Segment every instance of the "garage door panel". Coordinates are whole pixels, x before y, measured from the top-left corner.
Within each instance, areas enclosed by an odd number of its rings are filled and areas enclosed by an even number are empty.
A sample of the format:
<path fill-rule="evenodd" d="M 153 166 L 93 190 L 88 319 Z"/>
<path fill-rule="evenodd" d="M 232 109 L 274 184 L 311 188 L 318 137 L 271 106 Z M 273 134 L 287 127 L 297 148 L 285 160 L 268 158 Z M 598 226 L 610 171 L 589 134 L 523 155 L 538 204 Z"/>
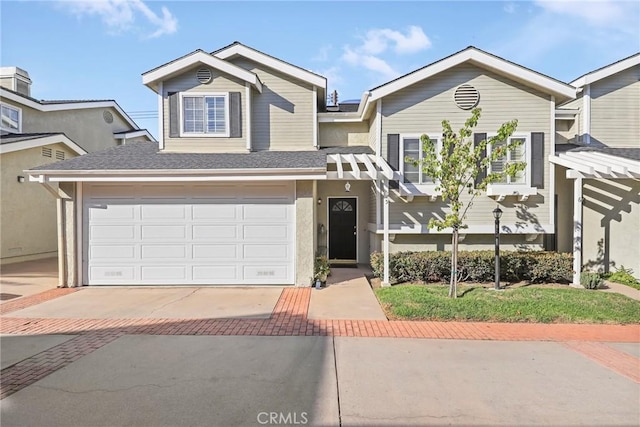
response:
<path fill-rule="evenodd" d="M 240 238 L 238 231 L 238 226 L 234 225 L 194 225 L 192 228 L 193 241 L 215 241 L 236 240 Z"/>
<path fill-rule="evenodd" d="M 182 244 L 172 245 L 147 245 L 143 244 L 141 247 L 141 257 L 143 260 L 150 259 L 187 259 L 187 250 L 186 245 Z"/>
<path fill-rule="evenodd" d="M 186 212 L 187 208 L 183 205 L 159 205 L 150 204 L 141 206 L 141 220 L 157 220 L 186 219 Z"/>
<path fill-rule="evenodd" d="M 288 271 L 289 269 L 287 265 L 263 264 L 265 265 L 245 265 L 243 268 L 243 276 L 245 280 L 257 283 L 268 281 L 278 280 L 285 282 L 288 278 Z"/>
<path fill-rule="evenodd" d="M 98 258 L 102 260 L 109 260 L 116 259 L 114 260 L 130 259 L 135 258 L 136 249 L 136 245 L 107 245 L 93 244 L 89 249 L 91 259 L 92 258 Z"/>
<path fill-rule="evenodd" d="M 141 280 L 143 281 L 168 282 L 179 283 L 187 280 L 187 267 L 183 265 L 168 266 L 166 265 L 143 265 L 141 269 Z"/>
<path fill-rule="evenodd" d="M 219 220 L 228 221 L 237 219 L 237 207 L 234 203 L 214 205 L 215 204 L 194 204 L 192 210 L 192 217 L 196 220 Z"/>
<path fill-rule="evenodd" d="M 96 266 L 90 267 L 89 271 L 90 279 L 94 281 L 111 282 L 126 282 L 130 283 L 134 281 L 135 277 L 135 266 L 119 265 L 109 265 L 107 266 Z"/>
<path fill-rule="evenodd" d="M 245 239 L 249 239 L 257 241 L 270 241 L 274 239 L 287 241 L 289 237 L 289 225 L 267 224 L 257 224 L 255 225 L 243 225 L 243 235 Z"/>
<path fill-rule="evenodd" d="M 243 244 L 243 258 L 248 261 L 257 260 L 264 260 L 269 259 L 274 260 L 283 261 L 289 258 L 290 254 L 289 255 L 288 245 L 284 244 L 277 245 L 271 244 L 267 245 L 265 244 Z"/>
<path fill-rule="evenodd" d="M 142 237 L 143 241 L 153 240 L 160 241 L 174 240 L 178 239 L 183 240 L 187 237 L 186 229 L 187 227 L 183 225 L 142 225 Z"/>
<path fill-rule="evenodd" d="M 124 205 L 114 204 L 113 200 L 105 201 L 99 204 L 93 203 L 89 205 L 89 218 L 96 220 L 104 219 L 115 220 L 133 220 L 135 217 L 135 207 L 130 205 Z"/>
<path fill-rule="evenodd" d="M 293 185 L 267 183 L 263 185 L 230 183 L 226 184 L 189 184 L 168 186 L 155 184 L 112 185 L 94 190 L 92 184 L 86 184 L 84 211 L 88 284 L 152 285 L 191 284 L 210 285 L 293 284 L 294 277 L 295 235 L 293 195 Z M 103 193 L 104 199 L 95 196 Z"/>
<path fill-rule="evenodd" d="M 193 258 L 196 260 L 233 260 L 238 259 L 238 246 L 235 244 L 209 244 L 207 245 L 193 244 Z"/>
<path fill-rule="evenodd" d="M 213 284 L 225 281 L 230 284 L 234 284 L 241 279 L 236 266 L 224 265 L 197 265 L 192 268 L 194 280 L 202 282 L 208 282 Z"/>
<path fill-rule="evenodd" d="M 129 225 L 119 225 L 111 224 L 109 225 L 95 225 L 90 227 L 90 230 L 92 241 L 96 242 L 103 241 L 110 241 L 133 240 L 135 237 L 135 226 Z"/>

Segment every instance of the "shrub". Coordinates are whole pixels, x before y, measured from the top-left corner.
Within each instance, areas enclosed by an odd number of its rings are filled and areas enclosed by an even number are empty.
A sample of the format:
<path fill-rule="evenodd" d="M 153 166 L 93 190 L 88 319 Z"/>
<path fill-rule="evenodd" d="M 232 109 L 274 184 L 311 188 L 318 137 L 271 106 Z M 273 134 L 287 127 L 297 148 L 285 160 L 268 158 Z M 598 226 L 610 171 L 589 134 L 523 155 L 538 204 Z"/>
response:
<path fill-rule="evenodd" d="M 635 288 L 640 290 L 640 283 L 633 275 L 633 269 L 628 269 L 622 266 L 616 270 L 617 271 L 608 275 L 607 279 L 613 282 L 624 284 Z"/>
<path fill-rule="evenodd" d="M 583 287 L 587 289 L 597 289 L 604 283 L 604 279 L 600 273 L 585 272 L 581 272 L 580 277 L 580 282 Z"/>
<path fill-rule="evenodd" d="M 502 251 L 500 258 L 500 274 L 501 280 L 510 281 L 527 281 L 533 283 L 567 283 L 571 281 L 572 275 L 572 259 L 570 255 L 552 252 L 518 252 Z M 447 282 L 450 278 L 450 272 L 451 252 L 441 251 L 425 251 L 423 252 L 401 252 L 390 254 L 390 279 L 391 283 L 414 282 Z M 458 273 L 461 281 L 482 282 L 494 281 L 495 255 L 493 251 L 460 251 L 458 258 Z M 383 271 L 383 254 L 375 251 L 371 256 L 371 266 L 376 277 L 382 277 Z"/>
<path fill-rule="evenodd" d="M 314 280 L 319 280 L 326 283 L 327 277 L 330 273 L 330 266 L 327 257 L 323 256 L 318 256 L 320 257 L 316 257 L 314 265 Z"/>

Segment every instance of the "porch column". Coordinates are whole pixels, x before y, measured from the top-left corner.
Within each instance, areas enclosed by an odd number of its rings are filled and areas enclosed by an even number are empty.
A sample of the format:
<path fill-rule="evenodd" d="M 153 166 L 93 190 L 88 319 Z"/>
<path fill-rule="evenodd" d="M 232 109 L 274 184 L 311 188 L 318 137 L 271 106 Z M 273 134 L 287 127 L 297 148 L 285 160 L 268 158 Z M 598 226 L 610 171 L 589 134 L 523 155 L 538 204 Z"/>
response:
<path fill-rule="evenodd" d="M 383 252 L 384 256 L 383 267 L 383 277 L 382 286 L 390 286 L 389 273 L 389 201 L 389 180 L 385 178 L 382 182 L 383 186 L 383 203 L 384 207 L 383 212 Z"/>
<path fill-rule="evenodd" d="M 581 176 L 574 179 L 574 194 L 573 217 L 573 281 L 572 286 L 580 286 L 580 274 L 582 266 L 582 230 L 583 226 L 582 221 L 583 181 Z"/>

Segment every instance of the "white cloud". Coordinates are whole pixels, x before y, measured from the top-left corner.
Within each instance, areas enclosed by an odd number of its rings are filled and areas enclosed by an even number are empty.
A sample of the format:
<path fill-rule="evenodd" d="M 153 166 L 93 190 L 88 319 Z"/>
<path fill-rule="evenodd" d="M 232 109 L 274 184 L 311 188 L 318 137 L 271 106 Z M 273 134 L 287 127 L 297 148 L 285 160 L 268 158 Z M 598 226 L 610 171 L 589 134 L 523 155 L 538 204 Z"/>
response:
<path fill-rule="evenodd" d="M 515 4 L 511 2 L 508 2 L 504 4 L 503 9 L 505 13 L 512 14 L 516 12 L 516 8 L 517 8 Z"/>
<path fill-rule="evenodd" d="M 428 48 L 432 45 L 430 39 L 426 36 L 421 28 L 417 26 L 410 26 L 406 34 L 402 34 L 401 32 L 389 29 L 373 29 L 368 31 L 363 39 L 363 43 L 361 48 L 364 52 L 375 55 L 385 52 L 390 44 L 394 44 L 393 49 L 398 54 L 408 54 L 418 52 Z"/>
<path fill-rule="evenodd" d="M 386 78 L 391 79 L 399 76 L 400 74 L 384 60 L 378 57 L 357 51 L 346 45 L 341 59 L 352 66 L 361 66 L 369 70 L 380 74 Z"/>
<path fill-rule="evenodd" d="M 587 24 L 599 27 L 619 26 L 621 22 L 628 22 L 630 7 L 632 2 L 628 2 L 616 0 L 592 1 L 586 1 L 552 0 L 536 0 L 534 3 L 549 13 L 563 15 L 583 19 Z M 630 16 L 637 18 L 637 10 L 636 13 Z"/>
<path fill-rule="evenodd" d="M 313 62 L 314 61 L 321 62 L 326 62 L 329 58 L 329 53 L 330 53 L 332 49 L 332 45 L 323 45 L 319 50 L 317 54 L 311 58 Z"/>
<path fill-rule="evenodd" d="M 161 14 L 155 12 L 141 0 L 74 0 L 70 1 L 61 1 L 59 4 L 78 17 L 89 16 L 99 16 L 110 32 L 115 34 L 133 30 L 143 32 L 147 38 L 154 38 L 175 33 L 178 27 L 178 21 L 165 6 L 161 7 Z M 142 16 L 147 23 L 141 23 L 140 16 Z"/>

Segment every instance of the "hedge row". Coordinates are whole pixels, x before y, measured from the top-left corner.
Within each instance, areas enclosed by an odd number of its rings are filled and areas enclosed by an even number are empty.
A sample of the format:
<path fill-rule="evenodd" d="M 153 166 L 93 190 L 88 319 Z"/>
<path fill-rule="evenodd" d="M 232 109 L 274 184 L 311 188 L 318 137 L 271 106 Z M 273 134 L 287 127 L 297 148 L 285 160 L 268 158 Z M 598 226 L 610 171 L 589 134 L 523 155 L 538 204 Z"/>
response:
<path fill-rule="evenodd" d="M 500 258 L 500 272 L 501 280 L 510 282 L 527 281 L 531 283 L 569 283 L 572 279 L 572 255 L 553 252 L 518 252 L 502 251 Z M 449 282 L 450 275 L 451 252 L 441 251 L 428 251 L 424 252 L 401 252 L 390 254 L 390 283 L 415 282 Z M 458 269 L 460 281 L 481 282 L 493 281 L 495 273 L 495 252 L 488 251 L 460 251 L 458 255 Z M 373 252 L 370 259 L 373 272 L 376 277 L 383 277 L 383 254 L 379 252 Z"/>

